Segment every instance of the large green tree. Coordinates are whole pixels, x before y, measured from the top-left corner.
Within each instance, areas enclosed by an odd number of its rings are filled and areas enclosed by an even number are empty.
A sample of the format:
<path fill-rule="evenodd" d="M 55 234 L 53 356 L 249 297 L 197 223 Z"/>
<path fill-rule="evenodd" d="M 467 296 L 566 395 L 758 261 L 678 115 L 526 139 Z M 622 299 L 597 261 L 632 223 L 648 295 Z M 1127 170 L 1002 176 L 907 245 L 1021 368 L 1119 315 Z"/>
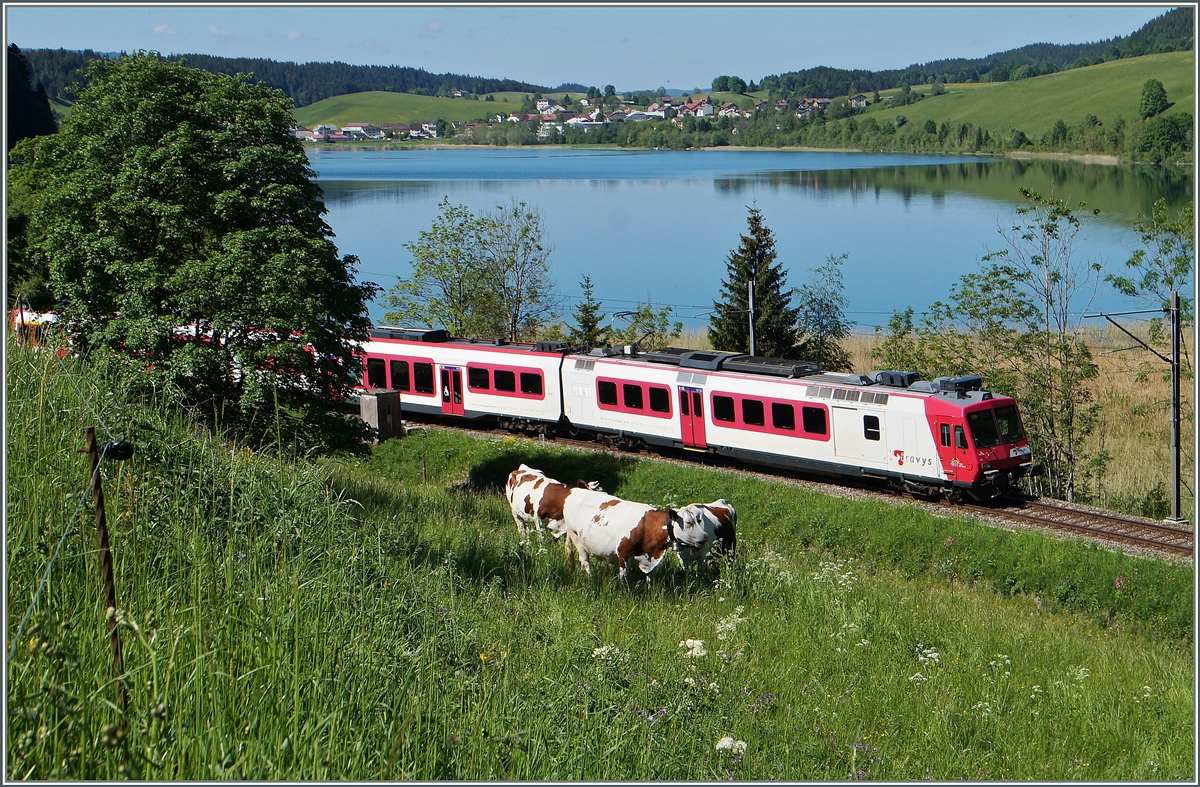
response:
<path fill-rule="evenodd" d="M 373 284 L 356 282 L 355 257 L 339 255 L 324 217 L 325 207 L 300 142 L 290 135 L 291 102 L 280 92 L 238 76 L 215 75 L 161 59 L 155 52 L 92 62 L 72 113 L 59 134 L 23 141 L 12 152 L 11 183 L 24 197 L 29 219 L 22 239 L 28 256 L 47 271 L 76 348 L 87 356 L 126 367 L 137 384 L 177 387 L 201 411 L 247 436 L 282 437 L 298 450 L 357 449 L 366 431 L 360 422 L 335 411 L 355 383 L 355 346 L 370 329 L 366 306 L 377 290 Z M 203 340 L 180 341 L 179 327 L 193 326 Z"/>
<path fill-rule="evenodd" d="M 1155 116 L 1168 108 L 1169 104 L 1164 86 L 1158 79 L 1150 78 L 1143 84 L 1139 107 L 1139 113 L 1142 118 L 1149 118 Z"/>
<path fill-rule="evenodd" d="M 844 294 L 844 282 L 841 268 L 848 255 L 829 255 L 824 265 L 810 270 L 809 281 L 797 288 L 793 293 L 797 302 L 797 320 L 798 334 L 802 339 L 798 353 L 806 360 L 816 363 L 831 371 L 851 371 L 850 357 L 840 342 L 850 335 L 851 324 L 844 314 L 848 303 Z"/>
<path fill-rule="evenodd" d="M 567 335 L 570 341 L 577 346 L 586 347 L 593 347 L 606 342 L 610 331 L 609 327 L 603 325 L 606 315 L 600 311 L 601 305 L 594 297 L 593 285 L 589 276 L 585 275 L 580 282 L 584 298 L 576 306 L 573 311 L 575 326 L 569 330 Z"/>
<path fill-rule="evenodd" d="M 29 65 L 24 55 L 16 44 L 9 44 L 7 51 L 6 88 L 6 110 L 7 144 L 9 151 L 19 141 L 29 137 L 56 133 L 57 127 L 44 86 L 39 84 L 36 90 L 31 86 Z"/>
<path fill-rule="evenodd" d="M 786 274 L 781 263 L 776 262 L 775 242 L 772 232 L 764 223 L 761 211 L 755 206 L 749 208 L 748 233 L 741 236 L 739 248 L 731 251 L 726 261 L 726 277 L 721 286 L 721 300 L 714 303 L 708 334 L 710 344 L 717 350 L 749 353 L 749 283 L 754 280 L 756 349 L 759 355 L 795 359 L 800 357 L 799 336 L 797 325 L 798 309 L 791 306 L 791 293 L 786 288 Z"/>

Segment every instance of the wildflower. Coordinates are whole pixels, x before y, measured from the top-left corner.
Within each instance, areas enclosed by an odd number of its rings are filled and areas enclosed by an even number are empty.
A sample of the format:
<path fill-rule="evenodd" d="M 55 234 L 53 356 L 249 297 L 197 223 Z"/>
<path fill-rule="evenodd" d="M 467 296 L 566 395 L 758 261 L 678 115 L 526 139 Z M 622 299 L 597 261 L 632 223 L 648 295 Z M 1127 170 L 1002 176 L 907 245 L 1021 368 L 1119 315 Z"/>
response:
<path fill-rule="evenodd" d="M 709 682 L 708 689 L 714 693 L 719 694 L 720 690 L 717 684 Z"/>
<path fill-rule="evenodd" d="M 1039 685 L 1032 685 L 1032 692 L 1033 692 L 1030 696 L 1031 699 L 1036 699 L 1038 694 L 1043 693 L 1043 688 Z"/>
<path fill-rule="evenodd" d="M 1115 589 L 1121 589 L 1123 585 L 1125 580 L 1122 576 L 1118 575 L 1115 579 L 1113 585 Z"/>
<path fill-rule="evenodd" d="M 940 655 L 935 648 L 930 647 L 926 648 L 922 648 L 918 644 L 918 658 L 919 662 L 937 664 L 939 663 Z"/>
<path fill-rule="evenodd" d="M 715 745 L 715 749 L 719 751 L 728 750 L 739 756 L 745 753 L 747 746 L 745 741 L 735 740 L 730 736 L 723 736 Z"/>
<path fill-rule="evenodd" d="M 925 682 L 929 679 L 920 672 L 918 672 L 908 678 L 909 681 L 919 683 Z"/>
<path fill-rule="evenodd" d="M 707 651 L 702 640 L 692 639 L 687 639 L 679 643 L 679 647 L 684 647 L 688 649 L 684 656 L 686 658 L 699 658 L 707 655 Z"/>
<path fill-rule="evenodd" d="M 684 678 L 683 683 L 694 689 L 696 685 L 695 679 L 689 676 Z"/>
<path fill-rule="evenodd" d="M 487 654 L 485 653 L 480 653 L 479 656 L 481 662 L 486 662 L 487 658 Z"/>
<path fill-rule="evenodd" d="M 953 545 L 954 541 L 953 537 L 948 537 L 945 541 L 945 546 L 949 547 Z"/>
<path fill-rule="evenodd" d="M 612 661 L 614 656 L 619 654 L 619 649 L 614 645 L 604 645 L 594 649 L 592 653 L 592 658 L 607 661 Z"/>
<path fill-rule="evenodd" d="M 734 632 L 739 624 L 748 620 L 740 615 L 744 610 L 744 606 L 738 605 L 732 614 L 720 620 L 716 627 L 718 639 L 724 641 Z"/>
<path fill-rule="evenodd" d="M 1072 667 L 1072 674 L 1078 682 L 1082 683 L 1090 674 L 1090 670 L 1082 666 L 1076 665 Z"/>

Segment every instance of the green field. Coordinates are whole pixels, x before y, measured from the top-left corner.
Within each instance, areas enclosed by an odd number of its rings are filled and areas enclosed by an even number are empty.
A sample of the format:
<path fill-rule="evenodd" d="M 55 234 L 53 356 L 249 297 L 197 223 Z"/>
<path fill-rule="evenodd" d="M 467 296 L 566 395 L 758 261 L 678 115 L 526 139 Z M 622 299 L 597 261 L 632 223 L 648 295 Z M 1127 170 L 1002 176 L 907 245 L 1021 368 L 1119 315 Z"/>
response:
<path fill-rule="evenodd" d="M 226 444 L 179 417 L 182 407 L 166 392 L 143 404 L 127 401 L 121 381 L 8 344 L 8 643 L 87 480 L 79 427 L 100 421 L 137 446 L 133 460 L 104 467 L 129 698 L 127 731 L 119 733 L 90 509 L 85 508 L 8 666 L 7 779 L 588 779 L 1193 780 L 1192 568 L 870 500 L 848 500 L 727 471 L 429 429 L 382 444 L 365 460 L 293 463 Z M 660 505 L 725 496 L 738 508 L 738 555 L 715 570 L 685 572 L 672 557 L 649 585 L 619 582 L 611 565 L 595 565 L 592 580 L 566 565 L 557 541 L 521 545 L 499 485 L 521 460 L 564 478 L 598 478 L 610 492 Z M 745 747 L 716 748 L 725 736 Z"/>
<path fill-rule="evenodd" d="M 333 97 L 295 110 L 294 115 L 297 123 L 310 129 L 319 124 L 329 124 L 341 127 L 353 122 L 386 123 L 409 123 L 421 121 L 432 121 L 440 118 L 450 121 L 478 120 L 499 112 L 509 113 L 516 110 L 521 104 L 506 104 L 500 101 L 492 102 L 444 98 L 378 91 L 370 91 Z"/>
<path fill-rule="evenodd" d="M 915 104 L 889 109 L 869 107 L 866 115 L 889 121 L 902 114 L 911 122 L 921 123 L 929 119 L 954 125 L 965 122 L 991 129 L 1017 128 L 1033 139 L 1038 139 L 1060 119 L 1069 125 L 1078 125 L 1090 113 L 1107 125 L 1121 115 L 1127 122 L 1137 119 L 1142 86 L 1147 79 L 1154 78 L 1162 82 L 1173 105 L 1166 114 L 1192 111 L 1195 83 L 1194 55 L 1190 52 L 1176 52 L 1118 60 L 1013 82 L 947 85 L 945 95 L 927 97 Z M 929 86 L 919 86 L 917 91 L 928 94 Z M 882 98 L 899 91 L 881 91 Z"/>

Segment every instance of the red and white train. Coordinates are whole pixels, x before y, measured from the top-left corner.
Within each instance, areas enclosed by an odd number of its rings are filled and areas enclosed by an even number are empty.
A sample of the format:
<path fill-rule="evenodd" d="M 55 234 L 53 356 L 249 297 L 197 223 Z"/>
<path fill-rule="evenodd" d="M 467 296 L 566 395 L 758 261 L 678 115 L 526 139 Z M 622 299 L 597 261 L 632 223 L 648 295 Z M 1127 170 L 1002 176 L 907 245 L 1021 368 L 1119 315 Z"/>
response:
<path fill-rule="evenodd" d="M 984 500 L 1002 493 L 1033 470 L 1030 451 L 1014 399 L 984 391 L 977 376 L 920 380 L 911 372 L 879 371 L 868 374 L 831 374 L 810 363 L 721 352 L 668 348 L 642 353 L 634 347 L 598 348 L 584 354 L 563 342 L 514 343 L 453 338 L 446 331 L 379 328 L 363 348 L 363 389 L 399 390 L 402 414 L 457 420 L 496 419 L 503 427 L 582 434 L 623 447 L 657 446 L 707 452 L 733 457 L 747 463 L 839 475 L 876 477 L 917 494 Z"/>

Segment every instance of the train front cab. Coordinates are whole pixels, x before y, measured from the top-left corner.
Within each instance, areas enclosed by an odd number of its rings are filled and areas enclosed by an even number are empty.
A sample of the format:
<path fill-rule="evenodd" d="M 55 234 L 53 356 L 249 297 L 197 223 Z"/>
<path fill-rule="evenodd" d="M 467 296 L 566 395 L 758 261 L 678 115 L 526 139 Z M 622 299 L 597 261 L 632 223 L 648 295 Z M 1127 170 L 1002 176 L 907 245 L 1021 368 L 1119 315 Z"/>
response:
<path fill-rule="evenodd" d="M 960 400 L 932 397 L 927 400 L 927 414 L 942 467 L 951 486 L 951 497 L 960 497 L 965 494 L 978 501 L 985 501 L 1013 490 L 1017 481 L 1032 472 L 1029 447 L 1015 402 L 1010 397 L 997 396 L 964 404 Z"/>

